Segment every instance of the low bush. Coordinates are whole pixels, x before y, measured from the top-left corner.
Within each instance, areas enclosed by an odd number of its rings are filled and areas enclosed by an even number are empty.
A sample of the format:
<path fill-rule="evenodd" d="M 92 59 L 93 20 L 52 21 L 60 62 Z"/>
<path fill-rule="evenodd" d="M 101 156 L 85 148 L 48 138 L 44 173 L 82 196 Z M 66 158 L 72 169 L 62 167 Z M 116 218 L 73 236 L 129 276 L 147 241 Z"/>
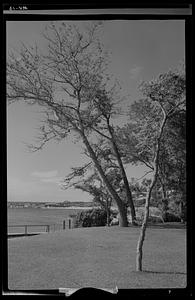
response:
<path fill-rule="evenodd" d="M 164 222 L 180 222 L 181 220 L 181 218 L 175 214 L 170 212 L 165 212 L 167 213 L 162 214 L 162 219 L 163 217 Z"/>
<path fill-rule="evenodd" d="M 151 224 L 159 223 L 163 223 L 163 219 L 161 218 L 162 217 L 156 216 L 152 215 L 154 216 L 149 216 L 148 223 Z"/>
<path fill-rule="evenodd" d="M 79 212 L 76 217 L 76 227 L 86 227 L 101 226 L 105 226 L 107 221 L 107 215 L 105 211 L 101 209 L 95 208 L 97 209 L 92 209 L 84 211 Z"/>
<path fill-rule="evenodd" d="M 102 209 L 98 208 L 93 208 L 95 209 L 91 209 L 79 212 L 76 217 L 75 224 L 76 227 L 87 227 L 102 226 L 106 226 L 107 222 L 107 217 L 106 213 L 107 212 Z M 152 224 L 166 222 L 180 222 L 181 220 L 179 216 L 170 212 L 166 212 L 166 214 L 162 214 L 159 209 L 158 209 L 154 207 L 150 207 L 150 215 L 148 221 L 149 224 Z M 118 217 L 118 212 L 116 211 L 111 211 L 110 222 L 111 220 L 110 225 L 117 225 L 119 224 Z M 140 208 L 136 208 L 136 212 L 137 218 L 138 223 L 142 223 L 144 215 L 144 207 L 138 207 Z M 128 222 L 131 223 L 131 216 L 132 215 L 128 214 Z"/>
<path fill-rule="evenodd" d="M 150 216 L 148 222 L 150 223 L 154 223 L 171 222 L 181 222 L 181 217 L 176 214 L 170 211 L 168 211 L 165 213 L 164 213 L 159 209 L 155 207 L 150 207 Z M 145 209 L 142 205 L 142 207 L 136 208 L 136 211 L 137 221 L 142 223 L 144 217 L 144 213 Z M 129 216 L 130 221 L 131 220 L 131 216 Z"/>

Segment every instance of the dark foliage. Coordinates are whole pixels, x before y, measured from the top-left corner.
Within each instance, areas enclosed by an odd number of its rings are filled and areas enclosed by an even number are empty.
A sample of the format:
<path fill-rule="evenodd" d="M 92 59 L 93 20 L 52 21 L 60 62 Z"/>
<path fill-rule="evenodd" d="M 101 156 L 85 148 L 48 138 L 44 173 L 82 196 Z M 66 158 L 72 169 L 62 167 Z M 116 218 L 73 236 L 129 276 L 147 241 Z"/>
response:
<path fill-rule="evenodd" d="M 105 211 L 101 209 L 89 209 L 91 210 L 83 211 L 82 211 L 77 214 L 76 221 L 76 226 L 79 227 L 85 227 L 102 226 L 106 226 L 107 220 L 107 216 L 106 211 Z"/>
<path fill-rule="evenodd" d="M 180 222 L 181 220 L 181 218 L 175 214 L 173 213 L 167 212 L 163 214 L 162 217 L 165 223 L 166 222 Z"/>

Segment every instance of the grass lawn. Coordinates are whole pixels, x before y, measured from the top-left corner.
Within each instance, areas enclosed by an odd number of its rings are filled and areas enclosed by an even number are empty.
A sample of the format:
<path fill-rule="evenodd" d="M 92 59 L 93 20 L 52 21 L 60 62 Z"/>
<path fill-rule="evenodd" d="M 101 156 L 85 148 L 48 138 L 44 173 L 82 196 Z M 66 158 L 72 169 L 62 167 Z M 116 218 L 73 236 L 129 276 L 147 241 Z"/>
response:
<path fill-rule="evenodd" d="M 71 288 L 91 287 L 108 288 L 115 288 L 116 286 L 120 289 L 141 288 L 182 288 L 186 287 L 186 233 L 185 229 L 161 228 L 147 228 L 146 237 L 144 244 L 143 272 L 135 272 L 135 267 L 136 245 L 140 229 L 131 227 L 123 228 L 116 226 L 111 228 L 103 227 L 83 228 L 68 230 L 28 237 L 8 239 L 8 285 L 10 290 L 25 290 Z"/>

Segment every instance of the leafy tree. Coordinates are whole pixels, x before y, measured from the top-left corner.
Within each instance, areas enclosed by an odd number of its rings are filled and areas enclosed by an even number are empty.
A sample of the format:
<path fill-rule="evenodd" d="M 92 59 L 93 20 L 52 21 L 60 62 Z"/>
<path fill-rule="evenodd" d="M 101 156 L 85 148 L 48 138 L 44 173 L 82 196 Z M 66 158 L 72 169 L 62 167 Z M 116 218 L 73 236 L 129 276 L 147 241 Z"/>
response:
<path fill-rule="evenodd" d="M 114 131 L 111 121 L 111 117 L 117 114 L 113 99 L 118 98 L 116 85 L 111 86 L 105 74 L 107 62 L 107 58 L 96 35 L 99 27 L 97 23 L 92 24 L 85 32 L 81 32 L 76 25 L 70 25 L 63 22 L 57 24 L 52 23 L 47 27 L 44 34 L 47 44 L 47 50 L 45 54 L 41 53 L 37 46 L 29 47 L 23 45 L 18 54 L 10 51 L 7 66 L 7 98 L 9 103 L 15 102 L 21 100 L 28 104 L 32 105 L 37 104 L 42 107 L 45 118 L 42 126 L 40 126 L 40 135 L 37 140 L 37 145 L 31 145 L 32 152 L 42 149 L 45 144 L 51 140 L 61 141 L 69 135 L 72 134 L 76 140 L 80 139 L 83 143 L 87 151 L 108 191 L 118 206 L 121 226 L 128 226 L 128 224 L 125 205 L 107 177 L 98 158 L 93 144 L 96 136 L 100 136 L 108 141 L 114 150 L 124 183 L 127 197 L 131 207 L 133 221 L 135 218 L 135 214 L 132 197 L 120 155 L 115 140 Z"/>
<path fill-rule="evenodd" d="M 153 147 L 149 142 L 150 148 L 152 148 L 151 155 L 152 153 L 152 158 L 151 162 L 153 166 L 153 176 L 152 181 L 148 190 L 145 207 L 145 213 L 139 238 L 137 246 L 137 250 L 136 267 L 137 271 L 142 271 L 142 265 L 143 245 L 149 213 L 149 209 L 151 194 L 154 187 L 157 181 L 159 172 L 160 152 L 164 134 L 165 129 L 168 121 L 174 113 L 185 106 L 185 78 L 184 74 L 175 73 L 170 71 L 170 72 L 161 75 L 155 80 L 151 82 L 144 84 L 142 88 L 144 95 L 150 98 L 153 104 L 157 105 L 160 110 L 158 116 L 161 116 L 161 120 L 157 120 L 156 124 L 155 137 Z M 151 136 L 151 129 L 147 128 L 147 132 L 149 133 L 149 139 Z M 147 145 L 144 140 L 143 144 Z M 148 122 L 150 125 L 151 127 L 151 122 Z"/>
<path fill-rule="evenodd" d="M 67 189 L 71 187 L 82 190 L 89 193 L 93 196 L 93 201 L 101 206 L 102 209 L 106 211 L 107 215 L 107 225 L 109 225 L 110 221 L 111 210 L 112 198 L 108 192 L 105 185 L 94 166 L 91 162 L 81 167 L 72 168 L 72 172 L 67 176 L 64 182 L 63 188 Z M 103 169 L 107 177 L 118 194 L 122 200 L 127 210 L 129 204 L 127 200 L 123 181 L 120 170 L 115 161 L 112 153 L 112 149 L 108 148 L 108 146 L 101 138 L 98 143 L 94 146 L 98 160 L 100 161 Z M 88 154 L 85 152 L 86 156 Z"/>
<path fill-rule="evenodd" d="M 181 208 L 181 216 L 185 215 L 186 199 L 185 193 L 186 181 L 186 139 L 185 116 L 185 107 L 173 113 L 167 121 L 162 140 L 159 158 L 159 169 L 157 181 L 155 188 L 155 190 L 162 193 L 161 203 L 161 208 L 164 208 L 163 215 L 165 215 L 169 207 L 168 205 L 173 197 L 169 200 L 170 191 L 174 191 L 176 202 Z M 145 99 L 136 102 L 131 106 L 131 122 L 127 124 L 123 127 L 118 129 L 117 134 L 118 144 L 123 152 L 123 159 L 125 163 L 142 164 L 146 166 L 149 170 L 145 175 L 152 173 L 153 169 L 151 162 L 150 164 L 151 156 L 149 143 L 143 152 L 138 150 L 139 142 L 137 132 L 141 141 L 144 139 L 144 134 L 138 126 L 138 121 L 142 114 L 143 122 L 141 119 L 139 123 L 148 122 L 149 127 L 153 128 L 152 122 L 158 121 L 158 109 L 154 115 L 152 103 Z M 146 191 L 147 181 L 151 181 L 145 178 L 142 183 L 145 193 Z M 154 131 L 152 132 L 148 140 L 152 144 Z M 154 191 L 152 193 L 152 199 L 155 200 Z M 131 187 L 134 192 L 134 188 L 132 184 Z M 136 120 L 136 124 L 132 120 Z"/>
<path fill-rule="evenodd" d="M 111 94 L 107 93 L 105 89 L 104 90 L 100 90 L 98 96 L 98 110 L 100 110 L 103 122 L 103 126 L 101 126 L 101 131 L 98 130 L 98 132 L 106 141 L 109 145 L 109 148 L 106 147 L 106 149 L 102 150 L 102 148 L 98 145 L 100 152 L 102 152 L 104 156 L 106 156 L 107 161 L 106 163 L 113 160 L 114 159 L 118 166 L 123 182 L 123 188 L 126 199 L 126 202 L 128 202 L 130 208 L 132 220 L 132 224 L 136 224 L 136 217 L 134 205 L 131 191 L 127 177 L 122 159 L 122 154 L 119 149 L 117 142 L 117 135 L 116 135 L 114 126 L 111 123 L 111 111 L 113 104 L 112 105 L 112 100 L 116 95 Z M 97 129 L 94 130 L 97 131 Z"/>
<path fill-rule="evenodd" d="M 136 164 L 143 164 L 149 168 L 149 172 L 153 174 L 149 185 L 147 188 L 147 193 L 145 205 L 145 213 L 137 245 L 136 270 L 141 272 L 142 266 L 143 246 L 149 214 L 149 209 L 152 193 L 160 177 L 160 163 L 163 159 L 162 150 L 162 145 L 166 138 L 166 127 L 168 122 L 174 114 L 184 109 L 185 109 L 185 78 L 184 74 L 170 71 L 170 72 L 161 75 L 155 80 L 142 84 L 141 89 L 146 98 L 135 102 L 131 105 L 129 114 L 130 118 L 130 123 L 123 128 L 118 130 L 118 142 L 122 147 L 126 162 L 130 162 Z"/>
<path fill-rule="evenodd" d="M 176 195 L 176 202 L 180 207 L 180 212 L 179 214 L 182 220 L 185 220 L 186 194 L 186 121 L 185 123 L 186 115 L 185 110 L 181 110 L 172 115 L 170 119 L 167 123 L 165 135 L 167 137 L 163 139 L 160 156 L 164 158 L 160 160 L 159 176 L 159 180 L 162 188 L 163 194 L 163 198 L 167 200 L 168 196 L 167 191 L 170 191 Z"/>
<path fill-rule="evenodd" d="M 76 220 L 76 226 L 79 227 L 84 227 L 101 226 L 105 226 L 107 221 L 107 218 L 106 211 L 101 209 L 95 208 L 90 210 L 84 211 L 80 211 L 82 212 L 77 213 Z"/>
<path fill-rule="evenodd" d="M 77 183 L 73 186 L 77 189 L 79 189 L 88 193 L 93 196 L 93 201 L 101 206 L 102 210 L 106 212 L 107 220 L 106 224 L 107 224 L 108 227 L 110 225 L 111 207 L 112 202 L 112 198 L 105 187 L 101 179 L 95 170 L 93 171 L 95 172 L 80 183 Z"/>

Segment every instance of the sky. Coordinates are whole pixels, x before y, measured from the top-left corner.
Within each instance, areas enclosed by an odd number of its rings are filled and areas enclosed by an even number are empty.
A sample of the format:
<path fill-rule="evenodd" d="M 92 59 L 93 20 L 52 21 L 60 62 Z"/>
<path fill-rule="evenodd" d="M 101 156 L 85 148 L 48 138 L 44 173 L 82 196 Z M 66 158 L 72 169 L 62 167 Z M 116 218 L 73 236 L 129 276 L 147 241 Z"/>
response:
<path fill-rule="evenodd" d="M 80 166 L 86 161 L 81 144 L 74 144 L 70 138 L 59 143 L 51 142 L 42 150 L 34 153 L 29 152 L 25 144 L 31 143 L 35 140 L 38 133 L 37 129 L 40 123 L 42 116 L 39 106 L 28 106 L 21 103 L 15 103 L 7 107 L 7 179 L 8 201 L 35 201 L 50 202 L 73 201 L 88 201 L 93 200 L 87 193 L 73 189 L 63 190 L 59 187 L 59 182 L 69 174 L 72 167 Z M 173 70 L 180 66 L 184 60 L 185 54 L 185 24 L 183 20 L 114 20 L 110 21 L 105 21 L 100 32 L 100 37 L 105 47 L 110 53 L 109 73 L 119 80 L 122 88 L 122 93 L 127 96 L 127 101 L 130 103 L 142 96 L 137 89 L 141 81 L 147 81 L 155 78 L 161 73 L 166 72 L 171 69 Z M 6 48 L 7 52 L 12 48 L 17 50 L 20 46 L 20 42 L 30 45 L 35 41 L 44 52 L 45 46 L 44 40 L 41 33 L 48 22 L 44 21 L 7 21 L 6 25 L 7 41 Z M 139 178 L 143 176 L 147 170 L 141 166 L 128 166 L 126 171 L 129 179 L 132 177 Z"/>

